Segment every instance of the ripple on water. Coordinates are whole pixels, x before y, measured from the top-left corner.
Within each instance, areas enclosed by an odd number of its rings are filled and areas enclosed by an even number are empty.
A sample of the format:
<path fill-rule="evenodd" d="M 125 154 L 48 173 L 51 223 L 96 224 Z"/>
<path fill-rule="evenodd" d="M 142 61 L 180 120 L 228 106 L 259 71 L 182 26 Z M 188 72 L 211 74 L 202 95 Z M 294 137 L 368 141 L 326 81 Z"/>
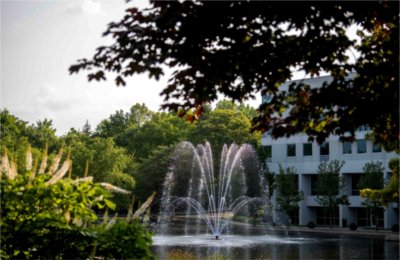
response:
<path fill-rule="evenodd" d="M 228 235 L 221 237 L 217 240 L 211 235 L 201 235 L 189 236 L 191 235 L 178 236 L 158 235 L 153 237 L 153 245 L 158 246 L 196 246 L 219 247 L 249 247 L 256 246 L 262 244 L 295 244 L 314 243 L 318 240 L 312 238 L 292 237 L 281 237 L 269 235 L 255 236 L 242 236 Z"/>

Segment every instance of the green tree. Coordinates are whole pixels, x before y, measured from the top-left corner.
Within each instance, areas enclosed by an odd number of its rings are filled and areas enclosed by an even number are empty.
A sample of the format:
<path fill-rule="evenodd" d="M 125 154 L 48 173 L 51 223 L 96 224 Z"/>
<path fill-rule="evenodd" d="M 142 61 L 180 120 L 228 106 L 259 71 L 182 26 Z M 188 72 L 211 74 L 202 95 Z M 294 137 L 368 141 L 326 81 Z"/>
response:
<path fill-rule="evenodd" d="M 363 197 L 374 201 L 379 200 L 382 205 L 387 205 L 390 203 L 400 203 L 399 198 L 399 176 L 400 158 L 394 158 L 389 161 L 389 168 L 392 172 L 392 176 L 390 178 L 388 182 L 383 189 L 377 189 L 365 188 L 360 191 L 360 195 Z"/>
<path fill-rule="evenodd" d="M 107 119 L 102 120 L 97 126 L 95 131 L 94 136 L 96 136 L 104 138 L 114 138 L 114 139 L 118 145 L 124 145 L 121 141 L 121 136 L 124 132 L 128 126 L 128 120 L 129 116 L 128 114 L 123 112 L 123 110 L 118 110 Z"/>
<path fill-rule="evenodd" d="M 203 110 L 203 105 L 216 100 L 221 94 L 235 101 L 241 101 L 253 97 L 256 92 L 271 96 L 271 102 L 262 104 L 254 123 L 254 128 L 264 131 L 271 129 L 271 135 L 277 138 L 304 132 L 320 143 L 331 134 L 339 135 L 343 141 L 354 140 L 357 128 L 364 125 L 371 126 L 375 142 L 380 143 L 387 151 L 399 149 L 399 110 L 392 107 L 399 101 L 399 1 L 372 1 L 364 4 L 344 1 L 322 2 L 317 1 L 292 3 L 289 11 L 286 2 L 268 1 L 193 1 L 153 1 L 149 9 L 128 8 L 120 21 L 110 23 L 103 35 L 114 37 L 111 45 L 99 47 L 92 59 L 82 59 L 69 68 L 70 74 L 83 70 L 87 71 L 89 80 L 106 80 L 106 72 L 113 72 L 117 85 L 125 85 L 124 78 L 139 73 L 148 73 L 149 77 L 159 79 L 166 67 L 175 69 L 162 93 L 166 100 L 163 107 L 183 113 L 192 110 L 196 118 Z M 287 91 L 280 91 L 279 86 L 290 79 L 296 70 L 312 76 L 325 72 L 333 76 L 333 81 L 321 83 L 320 88 L 312 88 L 302 83 L 291 85 Z M 345 31 L 352 25 L 358 25 L 358 40 L 353 39 Z M 345 77 L 353 71 L 356 76 L 351 79 Z"/>
<path fill-rule="evenodd" d="M 59 139 L 56 135 L 56 130 L 53 126 L 53 123 L 51 119 L 46 119 L 37 121 L 36 125 L 33 125 L 28 128 L 25 134 L 28 138 L 30 144 L 35 147 L 42 149 L 47 145 L 50 152 L 55 152 L 59 149 L 61 145 Z"/>
<path fill-rule="evenodd" d="M 224 109 L 216 108 L 209 113 L 205 119 L 200 120 L 189 136 L 189 140 L 195 143 L 203 143 L 208 140 L 212 145 L 214 154 L 218 158 L 224 144 L 230 144 L 234 142 L 240 145 L 246 143 L 250 144 L 257 148 L 259 145 L 261 137 L 258 133 L 250 133 L 251 126 L 251 122 L 241 111 L 233 109 Z"/>
<path fill-rule="evenodd" d="M 241 111 L 249 120 L 252 120 L 257 114 L 257 110 L 254 108 L 246 104 L 241 103 L 238 105 L 232 101 L 224 99 L 226 100 L 224 100 L 219 101 L 216 105 L 216 109 L 228 109 Z"/>
<path fill-rule="evenodd" d="M 173 160 L 173 154 L 175 147 L 173 146 L 160 146 L 153 150 L 149 157 L 145 158 L 139 166 L 137 171 L 135 175 L 136 185 L 134 191 L 135 195 L 137 195 L 139 201 L 143 201 L 150 196 L 153 191 L 157 192 L 157 198 L 154 204 L 155 210 L 158 210 L 159 205 L 158 202 L 162 195 L 163 184 L 169 167 L 170 167 Z"/>
<path fill-rule="evenodd" d="M 83 133 L 89 136 L 92 134 L 91 127 L 91 125 L 90 125 L 88 120 L 87 119 L 82 129 L 82 133 Z"/>
<path fill-rule="evenodd" d="M 0 110 L 0 133 L 1 145 L 9 150 L 14 150 L 16 145 L 18 144 L 20 140 L 23 136 L 26 131 L 27 127 L 27 123 L 10 114 L 8 110 L 4 109 L 5 110 Z"/>
<path fill-rule="evenodd" d="M 66 146 L 70 148 L 71 152 L 71 157 L 73 161 L 72 170 L 72 177 L 84 177 L 84 174 L 88 174 L 89 176 L 93 176 L 96 182 L 106 182 L 131 191 L 133 190 L 135 183 L 133 176 L 136 170 L 138 165 L 133 155 L 128 154 L 124 148 L 115 145 L 113 138 L 90 137 L 84 133 L 72 130 L 62 137 L 62 138 Z M 118 210 L 126 209 L 130 198 L 127 196 L 118 194 L 115 198 Z"/>
<path fill-rule="evenodd" d="M 146 158 L 159 146 L 164 146 L 175 145 L 187 138 L 189 132 L 194 126 L 188 122 L 178 117 L 178 116 L 163 112 L 161 113 L 156 113 L 152 116 L 151 120 L 147 121 L 140 127 L 136 126 L 129 127 L 125 132 L 123 138 L 123 143 L 126 144 L 126 148 L 132 155 L 133 153 L 139 162 Z"/>
<path fill-rule="evenodd" d="M 382 166 L 382 162 L 374 162 L 366 163 L 363 168 L 364 175 L 360 180 L 357 186 L 360 190 L 368 188 L 369 189 L 382 189 L 384 182 L 383 176 L 384 172 L 384 167 Z M 378 211 L 381 205 L 380 200 L 375 198 L 367 198 L 363 204 L 375 220 L 375 225 L 377 231 L 378 229 Z"/>
<path fill-rule="evenodd" d="M 154 112 L 150 111 L 145 104 L 141 104 L 137 103 L 130 108 L 130 112 L 128 116 L 128 121 L 130 126 L 134 125 L 135 126 L 141 127 L 145 123 L 152 119 Z"/>
<path fill-rule="evenodd" d="M 17 168 L 21 170 L 25 170 L 25 154 L 28 147 L 35 156 L 39 154 L 39 150 L 43 149 L 49 144 L 46 141 L 47 136 L 51 147 L 53 150 L 59 146 L 59 141 L 52 126 L 51 120 L 38 121 L 37 126 L 30 126 L 25 122 L 11 114 L 6 109 L 0 111 L 0 138 L 1 142 L 0 151 L 2 153 L 7 150 L 8 155 L 16 161 Z"/>
<path fill-rule="evenodd" d="M 126 140 L 124 140 L 124 135 L 126 130 L 130 128 L 135 128 L 143 126 L 144 123 L 150 121 L 154 113 L 147 108 L 146 105 L 137 103 L 131 107 L 129 113 L 122 112 L 124 110 L 118 110 L 107 119 L 102 120 L 96 127 L 95 136 L 104 137 L 102 138 L 112 137 L 115 141 L 118 146 L 125 147 L 127 146 Z"/>
<path fill-rule="evenodd" d="M 289 223 L 291 223 L 290 215 L 300 208 L 298 204 L 304 197 L 303 192 L 298 190 L 298 183 L 296 171 L 294 167 L 289 167 L 285 169 L 279 164 L 279 173 L 275 177 L 275 186 L 277 193 L 277 201 L 278 205 L 277 209 L 285 214 L 289 217 Z"/>
<path fill-rule="evenodd" d="M 334 214 L 340 204 L 348 205 L 348 200 L 347 196 L 343 194 L 345 189 L 344 180 L 342 176 L 340 176 L 340 171 L 344 164 L 345 163 L 336 160 L 328 162 L 322 162 L 319 164 L 317 172 L 318 176 L 317 180 L 316 189 L 317 196 L 316 201 L 328 212 L 330 221 L 330 227 L 332 227 Z"/>

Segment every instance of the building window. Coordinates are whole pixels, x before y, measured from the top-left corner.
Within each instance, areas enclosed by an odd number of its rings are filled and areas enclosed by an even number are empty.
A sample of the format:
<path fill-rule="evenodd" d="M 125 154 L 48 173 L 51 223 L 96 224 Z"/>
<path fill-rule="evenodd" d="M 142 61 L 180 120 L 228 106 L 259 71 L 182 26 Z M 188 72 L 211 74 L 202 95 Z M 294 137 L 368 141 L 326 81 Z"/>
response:
<path fill-rule="evenodd" d="M 338 226 L 339 224 L 339 208 L 337 207 L 333 209 L 333 212 L 328 212 L 328 211 L 324 209 L 326 208 L 318 207 L 316 209 L 316 224 L 319 225 L 329 225 L 334 224 L 332 225 Z M 331 216 L 332 218 L 332 224 L 331 221 Z"/>
<path fill-rule="evenodd" d="M 329 144 L 330 143 L 326 142 L 320 145 L 320 155 L 329 155 Z"/>
<path fill-rule="evenodd" d="M 359 191 L 358 184 L 363 175 L 361 174 L 355 174 L 351 175 L 351 195 L 354 196 L 358 196 L 360 195 Z"/>
<path fill-rule="evenodd" d="M 287 155 L 288 157 L 292 157 L 296 156 L 296 145 L 294 144 L 288 144 L 287 147 Z"/>
<path fill-rule="evenodd" d="M 351 154 L 352 152 L 352 143 L 348 142 L 343 142 L 345 143 L 342 143 L 343 154 Z"/>
<path fill-rule="evenodd" d="M 366 140 L 362 139 L 363 140 L 357 140 L 357 152 L 360 153 L 366 153 Z"/>
<path fill-rule="evenodd" d="M 382 148 L 378 145 L 376 145 L 374 144 L 372 148 L 372 152 L 375 153 L 377 153 L 382 152 Z"/>
<path fill-rule="evenodd" d="M 329 161 L 329 144 L 330 143 L 326 142 L 320 145 L 320 161 Z"/>
<path fill-rule="evenodd" d="M 311 175 L 310 180 L 311 191 L 311 195 L 315 196 L 317 193 L 316 194 L 317 179 L 317 175 Z"/>
<path fill-rule="evenodd" d="M 303 146 L 303 155 L 306 156 L 312 156 L 312 143 L 304 143 Z"/>

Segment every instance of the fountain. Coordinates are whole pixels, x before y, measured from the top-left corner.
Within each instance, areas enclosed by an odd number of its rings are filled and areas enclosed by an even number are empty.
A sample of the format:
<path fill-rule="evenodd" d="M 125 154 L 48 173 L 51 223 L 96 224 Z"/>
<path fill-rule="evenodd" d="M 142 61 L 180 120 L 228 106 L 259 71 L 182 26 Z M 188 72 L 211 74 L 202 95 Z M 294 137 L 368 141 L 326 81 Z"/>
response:
<path fill-rule="evenodd" d="M 222 150 L 219 165 L 215 167 L 211 149 L 208 143 L 194 147 L 191 143 L 183 142 L 177 148 L 174 155 L 173 161 L 165 179 L 161 203 L 158 234 L 153 237 L 153 252 L 162 259 L 173 258 L 175 254 L 181 257 L 197 259 L 325 259 L 337 259 L 342 257 L 365 259 L 397 259 L 399 254 L 399 248 L 397 243 L 376 238 L 360 237 L 344 237 L 343 235 L 331 234 L 300 233 L 296 231 L 284 232 L 271 228 L 264 224 L 255 226 L 236 221 L 235 216 L 241 217 L 254 210 L 255 206 L 264 206 L 266 217 L 271 218 L 269 209 L 270 202 L 266 195 L 268 193 L 263 179 L 260 175 L 259 166 L 256 158 L 254 149 L 249 145 L 238 146 L 234 144 L 229 147 L 225 145 Z M 209 230 L 213 236 L 206 234 L 204 230 Z M 370 250 L 372 244 L 374 249 Z"/>
<path fill-rule="evenodd" d="M 194 145 L 188 142 L 184 142 L 179 145 L 175 151 L 174 161 L 167 174 L 163 188 L 163 194 L 161 204 L 160 217 L 164 220 L 174 214 L 175 208 L 180 208 L 187 224 L 194 216 L 204 221 L 212 235 L 218 240 L 221 234 L 234 217 L 239 211 L 241 215 L 248 213 L 249 209 L 249 203 L 252 203 L 254 208 L 256 204 L 261 205 L 267 203 L 267 190 L 265 189 L 264 180 L 260 174 L 259 165 L 255 151 L 251 145 L 245 144 L 241 146 L 234 144 L 230 146 L 224 145 L 221 153 L 221 157 L 218 174 L 213 171 L 215 167 L 211 147 L 209 143 L 195 147 Z M 184 207 L 183 214 L 181 208 Z M 251 189 L 247 188 L 251 185 Z"/>

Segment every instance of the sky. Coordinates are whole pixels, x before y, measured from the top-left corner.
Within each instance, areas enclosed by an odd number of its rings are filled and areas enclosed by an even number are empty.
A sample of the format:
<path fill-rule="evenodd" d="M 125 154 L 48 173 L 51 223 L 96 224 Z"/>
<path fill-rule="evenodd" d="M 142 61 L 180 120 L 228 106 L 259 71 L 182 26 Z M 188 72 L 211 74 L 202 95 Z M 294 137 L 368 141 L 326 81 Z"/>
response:
<path fill-rule="evenodd" d="M 20 119 L 32 124 L 44 119 L 52 119 L 53 125 L 57 130 L 57 135 L 65 134 L 72 127 L 80 130 L 87 120 L 93 128 L 102 120 L 107 118 L 116 111 L 120 109 L 128 112 L 130 107 L 136 103 L 143 103 L 151 110 L 158 111 L 163 100 L 159 94 L 169 79 L 165 76 L 158 81 L 149 78 L 145 75 L 134 76 L 129 79 L 126 87 L 116 87 L 112 76 L 105 82 L 88 82 L 85 73 L 69 75 L 68 68 L 80 58 L 91 58 L 97 47 L 111 42 L 111 39 L 100 36 L 106 29 L 109 22 L 120 20 L 128 7 L 135 6 L 143 8 L 148 5 L 148 0 L 134 0 L 128 4 L 123 0 L 54 0 L 42 1 L 36 0 L 22 1 L 18 0 L 8 1 L 1 0 L 1 72 L 0 76 L 1 80 L 0 107 L 9 111 Z"/>
<path fill-rule="evenodd" d="M 133 0 L 128 4 L 123 0 L 0 0 L 1 33 L 0 70 L 0 109 L 6 109 L 19 118 L 32 124 L 40 120 L 51 119 L 58 135 L 62 135 L 68 132 L 71 128 L 80 129 L 88 121 L 93 130 L 99 122 L 119 110 L 129 111 L 130 107 L 137 103 L 143 103 L 151 110 L 158 111 L 164 99 L 159 94 L 167 84 L 168 78 L 168 70 L 166 76 L 157 81 L 153 79 L 148 79 L 146 75 L 138 75 L 127 79 L 127 87 L 116 87 L 112 76 L 105 82 L 88 82 L 85 71 L 78 74 L 69 75 L 68 68 L 80 58 L 91 58 L 99 46 L 112 43 L 112 39 L 100 36 L 106 29 L 108 23 L 120 20 L 124 14 L 126 9 L 133 6 L 141 8 L 148 6 L 148 0 Z M 261 96 L 256 94 L 256 99 L 246 102 L 255 108 L 261 103 Z M 350 37 L 356 39 L 356 27 L 352 26 L 347 32 Z M 294 73 L 293 79 L 305 77 Z"/>

